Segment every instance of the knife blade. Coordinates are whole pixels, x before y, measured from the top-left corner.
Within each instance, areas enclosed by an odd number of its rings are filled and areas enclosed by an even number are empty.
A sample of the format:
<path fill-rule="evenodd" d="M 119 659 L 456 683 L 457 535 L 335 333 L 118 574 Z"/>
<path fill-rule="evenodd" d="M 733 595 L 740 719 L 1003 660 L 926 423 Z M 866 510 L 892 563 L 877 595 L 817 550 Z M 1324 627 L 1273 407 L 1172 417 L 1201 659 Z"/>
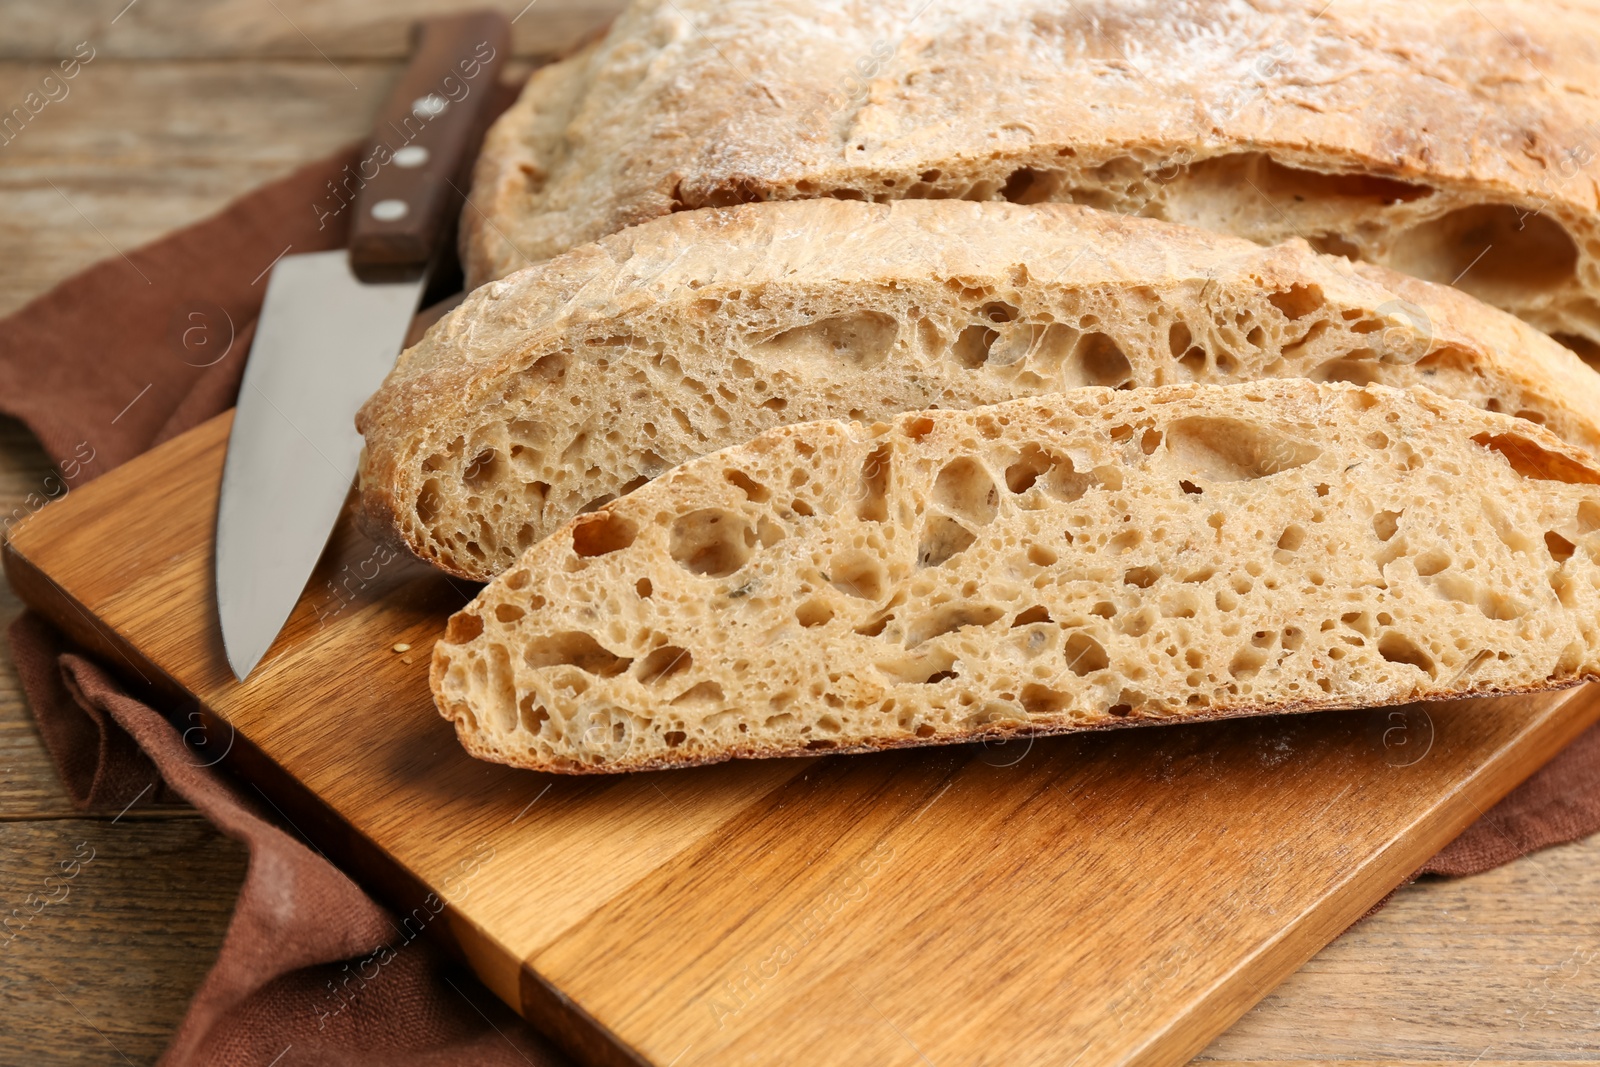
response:
<path fill-rule="evenodd" d="M 509 23 L 495 11 L 425 20 L 418 25 L 413 59 L 379 113 L 378 128 L 344 181 L 321 213 L 351 210 L 349 248 L 282 256 L 272 268 L 231 431 L 218 504 L 214 566 L 217 609 L 227 660 L 241 683 L 264 657 L 297 603 L 337 522 L 358 468 L 362 439 L 353 425 L 356 412 L 392 367 L 442 251 L 448 245 L 458 194 L 492 112 L 495 77 L 509 49 Z"/>

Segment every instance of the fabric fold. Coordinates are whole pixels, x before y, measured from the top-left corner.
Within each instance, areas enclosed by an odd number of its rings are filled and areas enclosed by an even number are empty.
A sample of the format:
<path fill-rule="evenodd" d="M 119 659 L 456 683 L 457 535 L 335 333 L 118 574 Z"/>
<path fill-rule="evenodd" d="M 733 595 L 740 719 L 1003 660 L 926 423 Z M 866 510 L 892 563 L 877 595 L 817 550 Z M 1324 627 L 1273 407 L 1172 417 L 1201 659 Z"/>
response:
<path fill-rule="evenodd" d="M 394 917 L 318 853 L 276 825 L 184 743 L 178 730 L 154 709 L 128 696 L 108 673 L 69 647 L 48 623 L 29 613 L 15 621 L 9 631 L 11 653 L 43 735 L 60 739 L 49 746 L 79 807 L 107 811 L 174 799 L 186 800 L 223 833 L 249 848 L 248 871 L 217 960 L 195 994 L 161 1062 L 168 1065 L 346 1064 L 371 1061 L 375 1053 L 391 1064 L 565 1065 L 567 1060 L 469 975 L 455 972 L 432 945 L 404 937 Z"/>

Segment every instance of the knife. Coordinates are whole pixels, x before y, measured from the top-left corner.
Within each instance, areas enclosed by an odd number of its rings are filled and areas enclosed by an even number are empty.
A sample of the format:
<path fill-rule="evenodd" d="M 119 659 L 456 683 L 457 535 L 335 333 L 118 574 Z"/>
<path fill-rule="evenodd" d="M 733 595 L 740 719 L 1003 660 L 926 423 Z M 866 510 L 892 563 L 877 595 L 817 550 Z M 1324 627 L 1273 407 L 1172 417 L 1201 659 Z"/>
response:
<path fill-rule="evenodd" d="M 270 648 L 299 599 L 332 532 L 357 471 L 363 441 L 354 426 L 355 413 L 391 369 L 432 274 L 446 248 L 469 168 L 492 114 L 497 74 L 509 51 L 510 25 L 499 12 L 477 12 L 419 22 L 412 59 L 380 111 L 373 136 L 317 214 L 351 213 L 349 249 L 282 256 L 273 266 L 241 386 L 224 467 L 217 517 L 215 561 L 216 600 L 227 660 L 242 682 Z"/>

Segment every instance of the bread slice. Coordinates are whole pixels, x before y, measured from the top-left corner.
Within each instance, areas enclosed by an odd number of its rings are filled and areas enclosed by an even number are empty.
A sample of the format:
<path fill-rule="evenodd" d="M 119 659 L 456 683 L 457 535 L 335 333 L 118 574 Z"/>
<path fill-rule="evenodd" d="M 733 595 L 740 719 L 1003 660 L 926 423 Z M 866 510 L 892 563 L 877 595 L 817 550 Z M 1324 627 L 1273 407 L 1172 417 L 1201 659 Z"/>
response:
<path fill-rule="evenodd" d="M 844 752 L 1127 725 L 1561 688 L 1600 675 L 1600 464 L 1536 426 L 1412 389 L 1286 381 L 1125 391 L 1092 388 L 965 411 L 931 410 L 873 426 L 828 420 L 772 430 L 748 443 L 690 461 L 631 495 L 566 524 L 455 615 L 434 650 L 431 675 L 436 702 L 473 756 L 550 772 L 605 772 L 680 766 L 744 757 Z"/>
<path fill-rule="evenodd" d="M 796 0 L 636 0 L 598 45 L 538 73 L 488 136 L 463 221 L 468 280 L 477 285 L 625 227 L 674 211 L 746 201 L 822 197 L 1066 201 L 1197 225 L 1271 244 L 1301 235 L 1319 247 L 1460 287 L 1578 345 L 1600 343 L 1600 208 L 1592 166 L 1600 146 L 1600 95 L 1580 91 L 1600 64 L 1600 8 L 1545 0 L 1314 0 L 1176 5 L 1105 0 L 1024 0 L 1003 4 L 917 0 L 841 4 Z"/>
<path fill-rule="evenodd" d="M 1456 398 L 1542 422 L 1571 442 L 1600 453 L 1600 377 L 1536 330 L 1457 292 L 1312 251 L 1302 241 L 1271 248 L 1182 227 L 1071 206 L 912 201 L 875 205 L 824 200 L 680 213 L 629 230 L 477 291 L 403 358 L 360 417 L 368 448 L 363 470 L 363 500 L 374 530 L 396 532 L 417 554 L 458 575 L 485 581 L 565 521 L 689 459 L 784 424 L 834 416 L 871 422 L 924 407 L 968 407 L 1083 385 L 1138 386 L 1293 376 L 1424 385 Z"/>

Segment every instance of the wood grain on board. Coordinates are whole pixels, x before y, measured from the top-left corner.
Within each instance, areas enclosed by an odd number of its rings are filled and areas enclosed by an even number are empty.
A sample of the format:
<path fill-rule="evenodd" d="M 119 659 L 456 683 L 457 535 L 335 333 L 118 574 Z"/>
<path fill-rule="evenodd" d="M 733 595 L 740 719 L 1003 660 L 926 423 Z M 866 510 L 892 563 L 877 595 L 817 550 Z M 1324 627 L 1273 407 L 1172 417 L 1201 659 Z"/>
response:
<path fill-rule="evenodd" d="M 859 757 L 752 762 L 613 778 L 563 778 L 471 761 L 433 708 L 426 682 L 428 651 L 444 620 L 474 589 L 376 547 L 346 522 L 279 640 L 246 686 L 232 681 L 215 630 L 210 571 L 215 496 L 229 416 L 222 416 L 111 473 L 14 527 L 6 561 L 12 585 L 139 686 L 184 693 L 236 735 L 240 771 L 259 780 L 297 824 L 403 911 L 426 890 L 445 900 L 444 928 L 493 991 L 596 1063 L 717 1064 L 802 1055 L 824 1063 L 1183 1063 L 1600 713 L 1599 690 L 1432 705 L 1427 708 L 1273 718 Z"/>

